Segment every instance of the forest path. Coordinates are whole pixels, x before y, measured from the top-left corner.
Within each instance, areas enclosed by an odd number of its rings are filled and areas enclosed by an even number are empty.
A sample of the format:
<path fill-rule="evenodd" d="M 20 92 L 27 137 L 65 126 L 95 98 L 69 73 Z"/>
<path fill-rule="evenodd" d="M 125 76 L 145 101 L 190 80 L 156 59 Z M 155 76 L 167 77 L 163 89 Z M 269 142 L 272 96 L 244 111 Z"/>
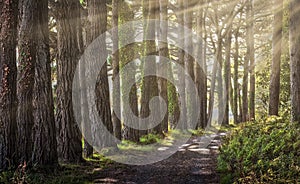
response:
<path fill-rule="evenodd" d="M 217 168 L 217 157 L 219 152 L 219 148 L 221 144 L 221 137 L 226 135 L 224 133 L 210 135 L 211 140 L 209 144 L 206 148 L 201 147 L 201 141 L 204 137 L 192 137 L 187 144 L 183 145 L 181 150 L 176 153 L 167 159 L 160 162 L 149 165 L 137 166 L 124 165 L 115 163 L 99 172 L 94 172 L 91 177 L 92 177 L 94 183 L 110 183 L 133 184 L 194 184 L 198 183 L 211 184 L 219 183 L 219 176 L 216 170 Z"/>

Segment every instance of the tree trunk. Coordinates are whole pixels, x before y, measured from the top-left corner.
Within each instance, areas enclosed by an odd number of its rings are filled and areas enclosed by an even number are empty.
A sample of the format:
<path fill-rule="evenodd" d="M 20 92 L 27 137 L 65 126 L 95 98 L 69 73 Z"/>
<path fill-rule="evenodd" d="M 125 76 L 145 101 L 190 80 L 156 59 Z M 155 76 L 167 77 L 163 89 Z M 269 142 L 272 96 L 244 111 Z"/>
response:
<path fill-rule="evenodd" d="M 239 115 L 239 110 L 238 112 L 239 106 L 239 99 L 240 93 L 239 89 L 240 89 L 238 80 L 239 78 L 239 44 L 238 40 L 239 36 L 239 29 L 237 29 L 235 35 L 235 45 L 234 62 L 234 68 L 233 85 L 233 110 L 234 122 L 235 124 L 239 123 L 240 120 Z"/>
<path fill-rule="evenodd" d="M 141 118 L 146 118 L 150 116 L 156 119 L 156 117 L 151 116 L 150 107 L 150 101 L 153 97 L 157 97 L 158 95 L 158 90 L 157 77 L 155 76 L 148 76 L 143 79 L 143 85 L 141 103 L 141 109 L 140 114 Z M 149 11 L 147 23 L 147 27 L 145 31 L 145 39 L 146 37 L 145 46 L 145 56 L 155 55 L 156 53 L 155 33 L 156 27 L 151 22 L 151 25 L 149 19 L 155 19 L 155 14 L 156 10 L 157 0 L 154 0 L 149 2 Z M 157 70 L 156 69 L 156 63 L 151 62 L 152 58 L 147 57 L 145 60 L 144 67 L 144 74 L 147 73 L 152 73 Z M 147 131 L 151 133 L 162 134 L 161 124 L 156 125 L 152 130 L 149 128 Z M 149 119 L 149 123 L 148 121 L 147 124 L 148 127 L 153 127 L 153 125 L 157 123 L 155 119 Z M 141 135 L 145 135 L 146 131 L 141 131 Z M 157 108 L 156 110 L 155 108 L 156 112 L 160 112 Z"/>
<path fill-rule="evenodd" d="M 32 158 L 33 165 L 52 165 L 58 163 L 57 152 L 57 148 L 56 135 L 54 113 L 53 97 L 52 88 L 50 59 L 49 40 L 48 17 L 48 0 L 37 0 L 38 12 L 38 21 L 37 34 L 36 34 L 38 42 L 37 43 L 37 57 L 35 71 L 35 77 L 34 100 L 34 131 L 33 142 L 34 142 Z"/>
<path fill-rule="evenodd" d="M 135 81 L 136 67 L 132 66 L 129 70 L 133 72 L 122 72 L 122 68 L 134 59 L 136 50 L 135 44 L 131 44 L 124 47 L 120 49 L 120 62 L 121 74 L 122 94 L 127 94 L 129 94 L 129 99 L 125 99 L 123 95 L 122 95 L 123 117 L 124 128 L 123 129 L 123 138 L 130 141 L 139 142 L 139 130 L 138 130 L 125 125 L 133 121 L 130 118 L 129 114 L 133 113 L 137 118 L 139 115 L 138 107 L 137 88 L 136 84 L 132 86 L 130 91 L 125 91 L 125 86 L 129 85 L 129 81 Z M 127 23 L 134 20 L 134 13 L 130 6 L 129 6 L 127 2 L 123 1 L 120 4 L 120 24 Z M 120 45 L 128 40 L 134 40 L 134 35 L 135 31 L 133 26 L 122 32 L 119 31 L 119 39 Z M 129 103 L 130 108 L 123 108 L 125 107 L 124 103 Z M 134 122 L 137 123 L 139 122 Z"/>
<path fill-rule="evenodd" d="M 193 123 L 189 117 L 193 117 L 193 104 L 195 101 L 194 94 L 191 94 L 191 90 L 194 86 L 194 84 L 189 82 L 188 81 L 186 77 L 186 97 L 187 117 L 187 124 L 188 128 L 196 128 L 191 126 Z M 194 29 L 193 28 L 193 12 L 192 3 L 194 3 L 190 0 L 191 1 L 184 1 L 184 26 L 190 30 Z M 185 76 L 192 79 L 192 81 L 195 81 L 194 66 L 194 58 L 187 52 L 185 52 L 184 57 L 185 66 L 186 74 L 189 76 Z M 193 50 L 193 46 L 192 35 L 185 35 L 184 46 L 186 51 L 190 51 L 190 54 Z"/>
<path fill-rule="evenodd" d="M 11 0 L 7 1 L 3 1 L 0 6 L 1 6 L 0 14 L 0 25 L 1 23 L 0 32 L 0 75 L 0 115 L 0 143 L 0 172 L 8 168 L 10 164 L 14 164 L 15 158 L 14 159 L 16 148 L 16 131 L 17 127 L 16 120 L 16 112 L 17 108 L 16 104 L 17 100 L 16 93 L 16 79 L 17 75 L 16 58 L 16 46 L 17 28 L 18 2 L 16 1 Z"/>
<path fill-rule="evenodd" d="M 270 86 L 269 111 L 269 115 L 274 115 L 278 116 L 279 111 L 279 107 L 280 83 L 280 68 L 282 48 L 281 46 L 282 42 L 282 34 L 283 10 L 283 0 L 274 0 L 273 7 L 274 7 L 273 34 L 272 45 L 273 53 L 272 58 L 271 75 Z"/>
<path fill-rule="evenodd" d="M 113 43 L 113 51 L 115 51 L 112 55 L 113 75 L 113 109 L 112 120 L 114 128 L 114 136 L 120 140 L 122 139 L 121 130 L 121 120 L 117 117 L 116 112 L 121 112 L 121 107 L 120 109 L 121 104 L 120 97 L 120 87 L 119 66 L 119 39 L 118 28 L 119 10 L 119 5 L 118 0 L 112 0 L 112 22 L 113 28 L 117 31 L 113 31 L 112 35 Z"/>
<path fill-rule="evenodd" d="M 96 122 L 95 116 L 99 116 L 102 122 L 108 131 L 113 135 L 113 126 L 112 122 L 110 104 L 109 89 L 107 69 L 106 63 L 101 69 L 97 79 L 96 85 L 96 89 L 87 89 L 91 93 L 95 92 L 96 98 L 96 103 L 98 112 L 94 112 L 90 111 L 90 117 L 92 121 L 92 136 L 94 144 L 101 144 L 101 147 L 114 146 L 112 140 L 109 140 L 107 136 L 103 135 L 98 135 L 98 138 L 97 138 L 95 134 L 99 131 L 103 131 L 97 129 L 99 122 Z M 90 30 L 88 39 L 88 43 L 92 43 L 97 37 L 101 35 L 107 31 L 107 8 L 106 1 L 92 0 L 87 1 L 88 10 L 88 14 L 90 25 Z M 101 46 L 99 51 L 103 57 L 102 59 L 106 59 L 108 54 L 106 47 L 106 41 L 103 36 L 99 41 L 99 43 Z M 88 68 L 91 72 L 95 68 Z M 101 140 L 97 140 L 99 138 Z"/>
<path fill-rule="evenodd" d="M 224 99 L 225 105 L 225 111 L 224 115 L 223 124 L 228 125 L 229 125 L 229 108 L 230 94 L 231 88 L 230 90 L 231 82 L 231 46 L 232 40 L 231 42 L 232 36 L 232 32 L 230 27 L 229 30 L 226 36 L 225 55 L 226 58 L 225 59 L 224 73 L 225 83 L 225 101 Z"/>
<path fill-rule="evenodd" d="M 57 22 L 58 40 L 57 74 L 58 81 L 57 82 L 57 100 L 56 121 L 58 149 L 58 154 L 59 158 L 62 162 L 73 163 L 82 162 L 82 151 L 81 134 L 78 125 L 75 121 L 72 102 L 72 84 L 75 72 L 76 66 L 78 62 L 80 51 L 78 47 L 78 27 L 80 24 L 80 6 L 79 1 L 73 0 L 58 0 L 59 5 Z"/>
<path fill-rule="evenodd" d="M 300 13 L 299 9 L 300 5 L 300 1 L 298 0 L 292 0 L 290 6 L 290 16 L 291 14 L 290 21 L 290 57 L 291 61 L 290 65 L 291 69 L 291 94 L 292 116 L 292 121 L 295 121 L 300 122 L 300 48 L 300 26 L 299 28 L 300 22 Z"/>
<path fill-rule="evenodd" d="M 21 6 L 21 19 L 19 33 L 18 52 L 19 50 L 18 73 L 17 93 L 18 99 L 17 121 L 18 127 L 18 155 L 20 163 L 26 162 L 28 163 L 31 159 L 33 147 L 33 143 L 32 140 L 34 119 L 33 114 L 33 100 L 34 78 L 35 74 L 36 54 L 37 43 L 36 36 L 37 14 L 37 1 L 23 0 Z"/>
<path fill-rule="evenodd" d="M 249 116 L 250 120 L 255 120 L 255 90 L 256 86 L 255 67 L 255 59 L 254 36 L 254 15 L 253 4 L 253 0 L 249 0 L 249 5 L 248 3 L 249 9 L 250 19 L 246 19 L 249 20 L 249 54 L 250 66 L 249 70 L 250 76 L 250 80 L 249 99 Z"/>
<path fill-rule="evenodd" d="M 186 86 L 185 77 L 185 73 L 178 73 L 179 85 L 178 83 L 179 87 L 180 101 L 179 100 L 180 108 L 180 116 L 183 116 L 179 118 L 182 120 L 182 127 L 178 127 L 179 129 L 183 129 L 183 130 L 187 129 L 187 115 L 186 98 L 186 94 L 185 90 Z M 184 26 L 184 13 L 183 15 L 184 9 L 184 2 L 183 0 L 179 0 L 179 6 L 180 12 L 178 16 L 178 22 L 180 26 Z M 182 68 L 185 68 L 185 62 L 184 57 L 185 53 L 183 49 L 182 48 L 178 48 L 178 60 L 179 66 L 180 64 Z M 184 35 L 184 29 L 180 28 L 179 27 L 178 38 L 179 39 L 178 41 L 179 45 L 184 46 L 185 41 L 184 36 L 181 37 L 180 35 Z"/>
<path fill-rule="evenodd" d="M 246 13 L 246 19 L 250 21 L 247 21 L 246 30 L 246 36 L 247 48 L 247 52 L 244 61 L 244 73 L 243 78 L 242 97 L 243 108 L 242 111 L 242 122 L 245 122 L 249 120 L 248 101 L 248 93 L 249 77 L 249 73 L 250 69 L 249 64 L 251 52 L 251 42 L 251 22 L 250 24 L 251 18 L 251 8 L 252 10 L 251 0 L 247 0 Z"/>
<path fill-rule="evenodd" d="M 160 57 L 169 58 L 168 39 L 167 41 L 168 29 L 168 25 L 165 24 L 168 20 L 168 11 L 167 6 L 168 1 L 164 0 L 159 0 L 160 10 L 160 22 L 161 20 L 160 27 L 160 40 L 162 40 L 159 44 L 159 55 Z M 167 105 L 168 103 L 168 82 L 165 78 L 158 77 L 159 92 L 159 96 L 163 98 L 165 102 Z M 168 104 L 167 106 L 167 113 L 166 113 L 162 122 L 162 129 L 165 133 L 168 132 L 168 121 L 169 113 Z M 159 64 L 158 69 L 158 73 L 163 74 L 168 73 L 167 69 L 166 64 L 164 64 L 162 59 Z"/>
<path fill-rule="evenodd" d="M 204 58 L 205 57 L 204 52 L 204 44 L 202 40 L 201 41 L 198 45 L 197 50 L 198 57 L 196 58 L 200 60 L 195 64 L 195 81 L 198 91 L 199 98 L 200 102 L 200 107 L 199 118 L 197 124 L 197 128 L 205 128 L 207 119 L 206 114 L 207 108 L 206 110 L 206 106 L 207 101 L 206 94 L 207 92 L 205 80 L 206 81 L 205 63 Z M 197 33 L 198 37 L 202 39 L 204 26 L 203 28 L 203 6 L 202 8 L 203 1 L 200 1 L 199 5 L 198 3 L 199 8 L 197 14 Z"/>

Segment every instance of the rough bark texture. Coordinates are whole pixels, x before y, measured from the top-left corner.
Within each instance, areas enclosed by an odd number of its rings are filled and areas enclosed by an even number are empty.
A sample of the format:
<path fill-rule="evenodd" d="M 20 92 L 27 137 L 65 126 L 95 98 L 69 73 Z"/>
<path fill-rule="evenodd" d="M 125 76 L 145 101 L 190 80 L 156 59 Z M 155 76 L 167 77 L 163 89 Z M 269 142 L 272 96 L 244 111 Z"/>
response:
<path fill-rule="evenodd" d="M 137 86 L 133 84 L 130 91 L 127 91 L 122 87 L 122 94 L 129 94 L 129 99 L 122 98 L 123 105 L 125 103 L 129 103 L 130 109 L 123 107 L 123 121 L 124 125 L 123 132 L 123 138 L 130 141 L 139 142 L 139 131 L 130 127 L 126 126 L 126 123 L 133 122 L 130 118 L 129 114 L 133 113 L 137 117 L 139 116 L 138 105 L 137 90 Z M 134 44 L 133 44 L 120 48 L 120 67 L 121 69 L 135 58 L 135 51 L 136 49 Z M 124 24 L 134 20 L 134 13 L 132 9 L 127 2 L 122 1 L 124 2 L 120 2 L 120 24 Z M 121 76 L 122 86 L 128 85 L 128 81 L 135 81 L 135 77 L 136 69 L 133 65 L 129 65 L 133 67 L 129 69 L 133 72 L 121 72 Z M 128 27 L 128 29 L 122 32 L 119 32 L 120 44 L 124 43 L 127 40 L 133 40 L 135 31 L 133 27 Z"/>
<path fill-rule="evenodd" d="M 17 19 L 17 8 L 18 2 L 11 0 L 1 0 L 0 21 L 1 26 L 0 29 L 0 75 L 0 115 L 1 113 L 0 120 L 0 171 L 7 169 L 10 165 L 14 163 L 14 159 L 16 146 L 16 127 L 17 129 L 16 120 L 16 78 L 17 74 L 16 61 L 16 51 Z"/>
<path fill-rule="evenodd" d="M 274 5 L 273 3 L 274 11 L 273 30 L 272 51 L 273 49 L 272 60 L 271 72 L 270 89 L 269 110 L 269 115 L 277 115 L 278 117 L 279 107 L 280 83 L 280 70 L 282 47 L 282 36 L 283 14 L 283 1 L 281 0 L 274 0 Z"/>
<path fill-rule="evenodd" d="M 178 73 L 179 83 L 179 94 L 181 95 L 180 98 L 179 102 L 180 106 L 180 114 L 182 122 L 182 127 L 178 127 L 178 128 L 183 129 L 187 129 L 187 123 L 186 125 L 187 117 L 186 98 L 186 94 L 185 90 L 186 86 L 185 78 L 185 74 L 181 72 L 182 73 Z M 181 12 L 178 16 L 178 21 L 179 25 L 184 26 L 184 13 L 183 15 L 184 9 L 184 2 L 183 0 L 179 0 L 178 5 L 179 3 L 179 8 Z M 184 50 L 180 48 L 178 48 L 178 63 L 182 66 L 180 67 L 185 68 L 184 55 Z M 179 45 L 184 46 L 184 36 L 181 37 L 180 35 L 184 35 L 184 30 L 181 28 L 179 28 L 178 35 L 178 41 Z"/>
<path fill-rule="evenodd" d="M 95 133 L 98 122 L 96 122 L 94 116 L 99 116 L 102 122 L 110 133 L 113 134 L 113 127 L 111 115 L 108 78 L 107 71 L 107 65 L 105 64 L 101 69 L 99 75 L 97 76 L 96 89 L 87 89 L 91 92 L 95 92 L 96 98 L 96 103 L 98 112 L 90 112 L 90 118 L 92 118 L 92 137 Z M 106 32 L 107 28 L 107 9 L 106 0 L 101 1 L 97 0 L 87 0 L 88 6 L 88 14 L 90 26 L 90 30 L 88 39 L 88 43 L 90 43 L 96 39 L 97 37 Z M 106 47 L 106 41 L 103 39 L 99 40 L 100 47 L 99 51 L 104 58 L 100 59 L 106 59 L 108 54 Z M 100 136 L 101 140 L 96 140 L 94 136 L 93 141 L 97 141 L 97 143 L 102 145 L 102 147 L 111 146 L 111 140 L 104 136 Z M 93 68 L 89 68 L 89 70 L 93 70 Z"/>
<path fill-rule="evenodd" d="M 239 28 L 235 33 L 235 45 L 234 62 L 234 66 L 233 83 L 233 110 L 234 122 L 235 124 L 239 123 L 240 120 L 239 115 L 239 104 L 240 88 L 238 80 L 239 78 L 239 42 L 238 43 L 239 35 Z"/>
<path fill-rule="evenodd" d="M 229 28 L 230 30 L 226 36 L 225 55 L 225 63 L 224 70 L 225 88 L 225 111 L 224 115 L 223 124 L 228 125 L 229 125 L 229 106 L 230 94 L 231 88 L 230 90 L 231 82 L 231 53 L 232 33 L 231 28 Z"/>
<path fill-rule="evenodd" d="M 119 49 L 118 51 L 119 45 L 118 22 L 119 16 L 119 5 L 118 0 L 112 0 L 112 23 L 113 27 L 116 31 L 115 30 L 112 34 L 113 44 L 113 50 L 115 51 L 112 55 L 113 75 L 113 82 L 114 80 L 113 87 L 113 109 L 112 120 L 114 127 L 114 133 L 115 137 L 121 140 L 122 137 L 121 132 L 121 121 L 117 116 L 115 112 L 121 112 L 120 107 L 121 107 L 120 94 L 120 87 L 119 66 Z"/>
<path fill-rule="evenodd" d="M 198 91 L 200 103 L 200 107 L 199 118 L 197 123 L 197 127 L 200 128 L 205 128 L 207 123 L 207 110 L 206 108 L 207 98 L 206 75 L 205 71 L 206 65 L 204 59 L 205 55 L 204 54 L 204 44 L 201 39 L 201 41 L 198 45 L 197 52 L 198 56 L 196 57 L 201 61 L 198 61 L 195 65 L 195 81 Z M 200 1 L 199 5 L 198 3 L 199 8 L 197 14 L 197 34 L 199 38 L 203 38 L 203 9 L 202 5 L 203 1 Z"/>
<path fill-rule="evenodd" d="M 291 70 L 291 92 L 292 114 L 292 120 L 300 122 L 300 48 L 300 26 L 299 28 L 300 22 L 300 11 L 299 9 L 300 5 L 300 1 L 298 0 L 292 0 L 290 6 L 290 54 L 291 64 L 290 62 Z"/>
<path fill-rule="evenodd" d="M 38 41 L 37 44 L 37 58 L 35 68 L 35 77 L 34 100 L 34 133 L 33 140 L 34 144 L 33 148 L 32 159 L 33 165 L 52 165 L 58 163 L 57 152 L 56 132 L 55 127 L 54 110 L 52 88 L 50 59 L 49 40 L 48 17 L 48 0 L 40 0 L 37 2 L 38 10 L 38 27 L 36 36 Z"/>
<path fill-rule="evenodd" d="M 249 120 L 248 101 L 249 103 L 248 94 L 249 76 L 249 72 L 250 68 L 249 66 L 250 56 L 251 52 L 250 49 L 251 29 L 251 25 L 250 21 L 247 21 L 246 30 L 246 36 L 247 48 L 247 52 L 244 61 L 244 73 L 243 77 L 242 96 L 242 104 L 243 108 L 242 111 L 242 122 L 245 122 Z M 246 13 L 246 19 L 249 20 L 251 19 L 251 0 L 247 0 Z"/>
<path fill-rule="evenodd" d="M 153 97 L 157 97 L 158 95 L 158 90 L 157 77 L 155 76 L 148 76 L 143 79 L 143 87 L 142 91 L 141 104 L 140 117 L 142 118 L 146 118 L 150 116 L 150 101 Z M 149 2 L 149 11 L 146 30 L 145 31 L 145 39 L 146 37 L 145 46 L 145 56 L 154 55 L 156 54 L 155 31 L 156 30 L 154 25 L 149 23 L 148 19 L 155 19 L 155 14 L 157 10 L 157 6 L 156 0 Z M 144 73 L 149 73 L 155 71 L 156 71 L 156 64 L 151 63 L 151 60 L 148 56 L 145 60 L 144 67 Z M 151 129 L 147 130 L 152 133 L 162 134 L 161 125 L 161 123 L 151 130 Z M 152 124 L 156 124 L 155 119 L 152 120 L 148 120 L 150 121 L 146 123 L 150 126 L 148 126 L 149 128 Z M 143 131 L 141 131 L 141 135 L 140 136 L 147 134 L 147 131 Z"/>
<path fill-rule="evenodd" d="M 32 137 L 34 121 L 33 112 L 33 95 L 34 83 L 35 69 L 36 57 L 37 41 L 36 37 L 37 19 L 37 1 L 27 0 L 23 0 L 21 6 L 21 19 L 19 31 L 18 54 L 19 52 L 18 67 L 18 81 L 17 85 L 18 107 L 17 113 L 18 135 L 18 154 L 19 162 L 22 163 L 26 161 L 28 163 L 31 159 L 33 147 Z"/>
<path fill-rule="evenodd" d="M 159 0 L 160 12 L 160 20 L 162 21 L 160 25 L 160 32 L 159 34 L 161 42 L 159 44 L 159 55 L 160 57 L 169 58 L 169 53 L 167 36 L 168 32 L 168 27 L 166 23 L 168 19 L 167 4 L 168 1 L 164 0 Z M 168 103 L 168 82 L 166 79 L 158 77 L 159 92 L 159 96 L 163 98 L 165 102 L 167 105 Z M 166 113 L 162 122 L 162 129 L 164 133 L 168 132 L 168 119 L 169 115 L 168 104 L 167 106 L 167 113 Z M 162 62 L 164 61 L 160 61 L 158 68 L 158 73 L 164 74 L 168 73 L 166 65 L 167 64 Z"/>
<path fill-rule="evenodd" d="M 192 127 L 193 122 L 191 122 L 191 120 L 192 119 L 188 118 L 193 116 L 193 112 L 194 94 L 191 94 L 191 90 L 194 86 L 194 83 L 187 82 L 187 78 L 186 81 L 186 96 L 187 116 L 187 122 L 188 128 L 194 128 L 196 127 Z M 190 0 L 191 1 L 184 1 L 184 26 L 190 30 L 194 29 L 193 28 L 193 16 L 194 10 L 193 12 L 192 3 L 194 3 Z M 184 58 L 185 64 L 185 68 L 186 72 L 190 78 L 194 81 L 195 81 L 194 67 L 195 63 L 194 59 L 191 55 L 186 52 L 185 53 Z M 186 51 L 191 51 L 193 50 L 193 46 L 192 35 L 185 35 L 184 46 Z"/>
<path fill-rule="evenodd" d="M 250 76 L 250 80 L 249 99 L 249 119 L 251 120 L 255 120 L 255 91 L 256 85 L 255 66 L 255 59 L 254 36 L 254 15 L 253 4 L 253 0 L 249 0 L 248 4 L 249 8 L 250 19 L 248 19 L 249 21 L 249 44 L 249 56 L 250 66 L 249 70 Z"/>
<path fill-rule="evenodd" d="M 57 100 L 56 121 L 58 149 L 58 153 L 59 159 L 63 162 L 74 163 L 82 161 L 82 151 L 81 134 L 78 125 L 75 121 L 72 102 L 72 84 L 77 63 L 79 59 L 78 37 L 78 27 L 80 19 L 80 5 L 78 0 L 59 0 L 58 3 L 57 20 L 58 42 L 57 72 Z"/>

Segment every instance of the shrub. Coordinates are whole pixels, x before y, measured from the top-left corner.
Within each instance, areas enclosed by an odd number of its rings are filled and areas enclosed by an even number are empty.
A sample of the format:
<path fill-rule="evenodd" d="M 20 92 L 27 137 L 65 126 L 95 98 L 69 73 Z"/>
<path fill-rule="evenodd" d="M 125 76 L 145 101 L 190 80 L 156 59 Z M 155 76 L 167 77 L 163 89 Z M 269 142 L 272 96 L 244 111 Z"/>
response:
<path fill-rule="evenodd" d="M 300 171 L 300 128 L 299 123 L 292 123 L 279 117 L 272 116 L 258 122 L 249 122 L 241 125 L 235 129 L 224 139 L 223 144 L 220 150 L 220 154 L 218 158 L 218 168 L 221 173 L 221 183 L 297 183 L 300 179 L 299 175 Z"/>

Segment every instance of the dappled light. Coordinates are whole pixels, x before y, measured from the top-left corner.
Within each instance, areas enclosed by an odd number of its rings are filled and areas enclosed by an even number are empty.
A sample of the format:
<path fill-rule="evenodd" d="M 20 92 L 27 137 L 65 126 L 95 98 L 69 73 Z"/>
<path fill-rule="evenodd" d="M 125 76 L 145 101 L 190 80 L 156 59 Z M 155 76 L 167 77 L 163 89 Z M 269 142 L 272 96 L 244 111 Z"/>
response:
<path fill-rule="evenodd" d="M 300 183 L 300 0 L 140 0 L 1 0 L 0 5 L 0 184 L 44 184 L 61 183 L 80 184 L 99 183 L 134 184 L 138 183 L 189 184 L 206 183 L 210 184 L 249 183 Z"/>

